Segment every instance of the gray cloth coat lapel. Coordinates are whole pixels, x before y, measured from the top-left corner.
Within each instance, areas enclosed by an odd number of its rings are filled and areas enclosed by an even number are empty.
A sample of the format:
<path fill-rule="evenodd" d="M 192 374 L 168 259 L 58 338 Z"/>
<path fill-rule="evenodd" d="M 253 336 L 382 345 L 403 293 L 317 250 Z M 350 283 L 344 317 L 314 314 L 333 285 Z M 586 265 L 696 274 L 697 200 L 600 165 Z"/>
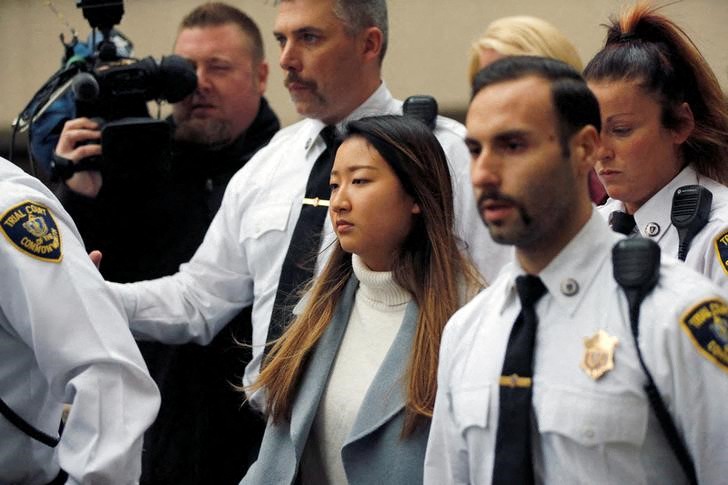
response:
<path fill-rule="evenodd" d="M 405 439 L 401 437 L 404 422 L 405 386 L 403 375 L 408 363 L 417 323 L 418 307 L 411 302 L 406 309 L 402 324 L 374 379 L 367 392 L 352 429 L 342 451 L 342 457 L 349 482 L 353 485 L 369 485 L 373 483 L 421 483 L 429 424 L 421 426 Z M 352 276 L 339 301 L 331 323 L 324 332 L 303 372 L 293 407 L 291 419 L 275 425 L 268 423 L 258 459 L 243 480 L 243 484 L 273 484 L 288 485 L 295 482 L 297 472 L 308 437 L 351 313 L 358 280 Z"/>
<path fill-rule="evenodd" d="M 348 438 L 344 445 L 345 450 L 347 445 L 363 438 L 385 424 L 404 408 L 406 401 L 406 383 L 404 379 L 413 344 L 419 310 L 415 302 L 411 301 L 408 305 L 400 328 L 383 362 L 367 392 Z"/>
<path fill-rule="evenodd" d="M 353 305 L 355 293 L 359 283 L 356 277 L 352 275 L 345 288 L 340 301 L 336 308 L 331 322 L 318 342 L 299 383 L 299 390 L 292 408 L 290 427 L 290 436 L 295 448 L 296 459 L 300 460 L 304 448 L 324 390 L 334 361 L 346 328 Z"/>

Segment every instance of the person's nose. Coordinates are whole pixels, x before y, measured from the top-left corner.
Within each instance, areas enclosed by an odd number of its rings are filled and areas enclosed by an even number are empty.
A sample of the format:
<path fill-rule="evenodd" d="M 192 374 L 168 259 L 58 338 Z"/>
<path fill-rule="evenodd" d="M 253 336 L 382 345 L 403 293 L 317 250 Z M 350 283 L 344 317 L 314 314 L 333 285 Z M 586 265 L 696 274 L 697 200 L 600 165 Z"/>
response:
<path fill-rule="evenodd" d="M 499 158 L 488 149 L 483 148 L 477 156 L 471 160 L 471 182 L 475 188 L 498 187 L 501 182 L 502 163 Z"/>
<path fill-rule="evenodd" d="M 302 65 L 299 51 L 294 42 L 286 42 L 281 48 L 279 63 L 281 67 L 284 71 L 291 71 L 300 72 Z"/>
<path fill-rule="evenodd" d="M 602 136 L 600 142 L 599 146 L 597 150 L 597 162 L 603 162 L 613 160 L 615 155 L 613 147 L 610 141 L 607 137 Z"/>
<path fill-rule="evenodd" d="M 351 204 L 345 187 L 339 186 L 331 191 L 330 200 L 330 208 L 333 213 L 340 214 L 349 211 L 351 208 Z"/>
<path fill-rule="evenodd" d="M 211 87 L 211 80 L 209 74 L 207 70 L 204 66 L 199 66 L 196 68 L 197 84 L 197 90 L 201 92 L 208 91 Z"/>

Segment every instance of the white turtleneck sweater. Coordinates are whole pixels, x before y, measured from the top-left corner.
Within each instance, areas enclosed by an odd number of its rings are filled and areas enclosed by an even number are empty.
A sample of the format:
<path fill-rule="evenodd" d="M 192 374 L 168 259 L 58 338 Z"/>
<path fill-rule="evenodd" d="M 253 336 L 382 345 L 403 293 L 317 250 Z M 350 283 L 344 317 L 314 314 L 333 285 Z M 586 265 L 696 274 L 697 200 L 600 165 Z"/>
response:
<path fill-rule="evenodd" d="M 301 477 L 304 485 L 347 484 L 340 450 L 352 427 L 366 393 L 401 325 L 406 307 L 412 296 L 395 283 L 390 272 L 375 272 L 368 269 L 357 255 L 352 255 L 353 271 L 360 283 L 356 293 L 352 312 L 325 389 L 304 451 L 301 469 Z"/>

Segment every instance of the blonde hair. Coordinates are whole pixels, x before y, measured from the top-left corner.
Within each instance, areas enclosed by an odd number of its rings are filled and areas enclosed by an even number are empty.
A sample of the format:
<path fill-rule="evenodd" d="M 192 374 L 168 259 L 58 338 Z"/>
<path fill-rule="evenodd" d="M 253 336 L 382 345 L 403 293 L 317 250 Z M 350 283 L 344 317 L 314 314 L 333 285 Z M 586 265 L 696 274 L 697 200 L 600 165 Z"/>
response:
<path fill-rule="evenodd" d="M 539 18 L 528 16 L 512 16 L 498 19 L 490 23 L 485 32 L 471 47 L 469 78 L 471 85 L 480 68 L 480 54 L 482 50 L 492 49 L 504 56 L 528 55 L 552 58 L 567 63 L 579 72 L 581 72 L 583 65 L 577 50 L 567 37 L 551 24 Z"/>

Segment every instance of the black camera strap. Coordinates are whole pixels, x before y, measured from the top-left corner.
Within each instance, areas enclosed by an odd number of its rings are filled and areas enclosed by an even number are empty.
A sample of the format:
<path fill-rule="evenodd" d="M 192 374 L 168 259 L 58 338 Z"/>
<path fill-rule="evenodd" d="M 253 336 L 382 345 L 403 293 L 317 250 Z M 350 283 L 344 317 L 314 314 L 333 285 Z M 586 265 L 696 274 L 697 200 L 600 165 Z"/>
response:
<path fill-rule="evenodd" d="M 41 431 L 26 421 L 16 413 L 0 398 L 0 413 L 12 424 L 21 431 L 30 437 L 52 448 L 56 447 L 60 440 Z"/>
<path fill-rule="evenodd" d="M 660 247 L 652 240 L 641 237 L 622 239 L 612 249 L 613 272 L 615 279 L 625 292 L 629 305 L 630 324 L 639 363 L 646 377 L 647 382 L 644 388 L 651 406 L 679 463 L 691 484 L 698 484 L 694 465 L 655 383 L 653 378 L 644 361 L 639 342 L 639 317 L 641 303 L 656 285 L 659 278 L 660 254 Z"/>

